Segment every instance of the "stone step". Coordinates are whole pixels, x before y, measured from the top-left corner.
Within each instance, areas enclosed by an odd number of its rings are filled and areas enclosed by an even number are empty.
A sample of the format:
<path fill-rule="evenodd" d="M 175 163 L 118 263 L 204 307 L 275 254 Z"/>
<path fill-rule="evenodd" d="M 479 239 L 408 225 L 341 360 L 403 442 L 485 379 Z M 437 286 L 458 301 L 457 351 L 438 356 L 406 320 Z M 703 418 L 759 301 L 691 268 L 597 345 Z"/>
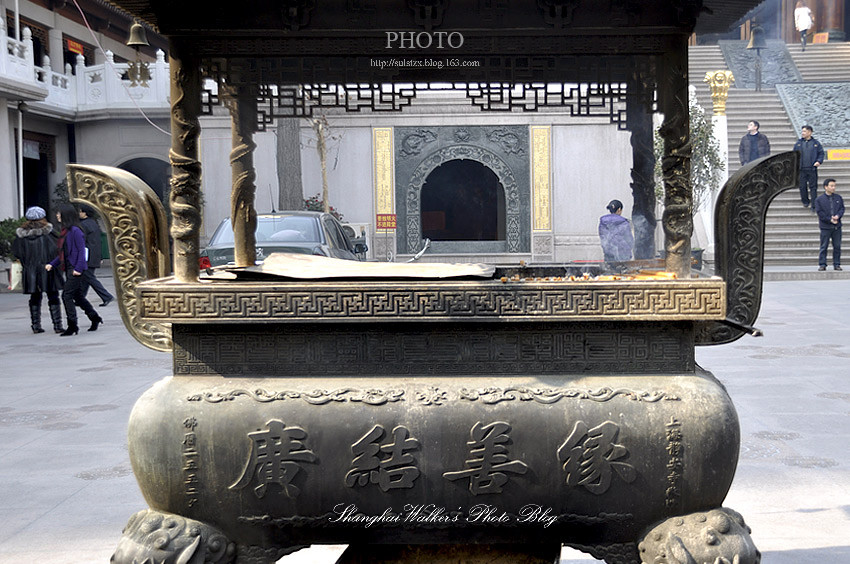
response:
<path fill-rule="evenodd" d="M 781 194 L 772 202 L 767 214 L 765 229 L 765 265 L 811 267 L 812 278 L 823 278 L 826 274 L 843 275 L 843 272 L 817 272 L 819 233 L 816 216 L 802 207 L 797 190 L 793 189 Z M 793 128 L 775 89 L 763 88 L 761 92 L 732 87 L 727 102 L 727 127 L 730 159 L 729 174 L 735 173 L 740 167 L 737 157 L 739 144 L 749 121 L 756 118 L 760 123 L 760 130 L 769 137 L 773 154 L 790 150 L 800 135 Z M 850 81 L 850 43 L 809 46 L 804 53 L 798 44 L 787 46 L 805 81 L 830 82 Z M 696 95 L 701 105 L 710 112 L 712 107 L 709 86 L 702 81 L 706 72 L 728 69 L 718 46 L 696 46 L 689 48 L 689 64 L 690 82 L 696 89 Z M 840 194 L 845 187 L 850 196 L 850 162 L 825 162 L 819 173 L 819 182 L 828 177 L 836 178 Z"/>

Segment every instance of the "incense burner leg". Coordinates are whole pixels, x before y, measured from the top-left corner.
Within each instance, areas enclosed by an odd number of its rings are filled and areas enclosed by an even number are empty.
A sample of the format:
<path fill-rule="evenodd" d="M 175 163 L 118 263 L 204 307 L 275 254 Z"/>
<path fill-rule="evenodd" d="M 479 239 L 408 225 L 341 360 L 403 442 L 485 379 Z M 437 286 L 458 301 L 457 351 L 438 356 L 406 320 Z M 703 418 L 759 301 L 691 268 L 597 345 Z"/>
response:
<path fill-rule="evenodd" d="M 639 545 L 641 560 L 644 564 L 690 564 L 707 562 L 714 564 L 760 564 L 761 556 L 750 536 L 750 529 L 745 523 L 741 515 L 729 508 L 719 508 L 704 512 L 699 512 L 667 519 L 654 527 L 645 535 Z"/>
<path fill-rule="evenodd" d="M 236 545 L 228 539 L 218 530 L 204 523 L 173 514 L 147 509 L 133 515 L 125 528 L 117 548 L 110 561 L 113 564 L 131 564 L 139 562 L 150 562 L 156 564 L 200 564 L 204 563 L 231 564 L 236 560 Z"/>

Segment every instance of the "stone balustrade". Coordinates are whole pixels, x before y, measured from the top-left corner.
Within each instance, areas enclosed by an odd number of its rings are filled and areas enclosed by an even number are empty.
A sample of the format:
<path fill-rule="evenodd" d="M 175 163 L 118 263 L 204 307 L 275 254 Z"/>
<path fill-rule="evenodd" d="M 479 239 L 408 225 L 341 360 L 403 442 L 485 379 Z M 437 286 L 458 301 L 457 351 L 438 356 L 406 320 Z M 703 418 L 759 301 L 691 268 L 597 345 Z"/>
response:
<path fill-rule="evenodd" d="M 67 63 L 62 73 L 52 70 L 49 57 L 45 56 L 40 65 L 34 64 L 32 31 L 26 27 L 22 28 L 22 39 L 18 40 L 9 36 L 4 26 L 0 26 L 0 43 L 6 47 L 0 51 L 0 89 L 13 92 L 18 91 L 25 100 L 67 112 L 95 112 L 108 109 L 113 110 L 143 108 L 169 108 L 169 70 L 162 50 L 156 51 L 156 61 L 144 63 L 148 75 L 144 85 L 129 78 L 128 71 L 132 63 L 115 63 L 113 52 L 105 51 L 106 61 L 102 64 L 86 66 L 83 56 L 78 55 L 75 67 Z"/>

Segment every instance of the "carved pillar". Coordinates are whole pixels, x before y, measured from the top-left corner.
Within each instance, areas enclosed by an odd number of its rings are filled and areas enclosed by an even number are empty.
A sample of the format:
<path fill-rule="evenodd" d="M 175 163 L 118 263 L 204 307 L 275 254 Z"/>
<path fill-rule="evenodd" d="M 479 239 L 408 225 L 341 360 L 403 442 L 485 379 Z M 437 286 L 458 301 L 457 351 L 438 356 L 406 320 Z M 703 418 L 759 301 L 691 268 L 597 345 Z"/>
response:
<path fill-rule="evenodd" d="M 198 148 L 201 81 L 198 57 L 182 44 L 172 41 L 170 46 L 171 104 L 171 123 L 172 143 L 169 156 L 172 169 L 170 203 L 172 218 L 171 235 L 174 241 L 174 275 L 178 282 L 195 282 L 199 275 L 199 235 L 201 220 L 200 202 L 201 168 Z"/>
<path fill-rule="evenodd" d="M 627 98 L 627 127 L 631 134 L 630 139 L 633 156 L 633 165 L 631 171 L 632 181 L 630 185 L 634 201 L 632 215 L 635 241 L 634 252 L 635 259 L 651 259 L 655 257 L 655 231 L 657 223 L 655 215 L 656 200 L 654 174 L 655 157 L 653 149 L 653 128 L 651 107 L 648 107 L 647 94 L 652 92 L 652 85 L 648 83 L 645 75 L 636 75 L 629 85 L 629 94 Z"/>
<path fill-rule="evenodd" d="M 250 86 L 226 86 L 224 90 L 231 116 L 232 132 L 232 149 L 230 156 L 232 175 L 231 218 L 234 234 L 236 266 L 253 266 L 256 261 L 256 238 L 255 234 L 257 222 L 254 204 L 256 188 L 256 175 L 253 164 L 253 152 L 256 146 L 252 139 L 257 120 L 257 104 L 256 93 Z"/>
<path fill-rule="evenodd" d="M 819 31 L 829 33 L 829 42 L 840 42 L 844 41 L 846 36 L 844 28 L 844 19 L 845 0 L 821 0 L 818 12 L 820 23 L 815 22 Z"/>
<path fill-rule="evenodd" d="M 665 236 L 666 270 L 676 273 L 682 279 L 690 276 L 691 249 L 690 238 L 693 230 L 692 207 L 692 190 L 690 178 L 690 164 L 691 148 L 689 130 L 687 37 L 680 36 L 670 42 L 674 45 L 662 56 L 659 90 L 659 103 L 665 119 L 659 130 L 663 143 L 662 171 L 665 193 L 662 223 Z"/>

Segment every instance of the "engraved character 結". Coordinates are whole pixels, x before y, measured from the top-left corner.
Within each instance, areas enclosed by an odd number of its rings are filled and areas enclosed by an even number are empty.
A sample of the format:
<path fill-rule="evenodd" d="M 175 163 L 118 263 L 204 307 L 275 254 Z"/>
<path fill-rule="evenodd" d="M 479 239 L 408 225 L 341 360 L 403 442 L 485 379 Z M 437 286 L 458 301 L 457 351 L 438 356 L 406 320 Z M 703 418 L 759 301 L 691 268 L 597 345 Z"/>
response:
<path fill-rule="evenodd" d="M 352 452 L 355 456 L 352 462 L 352 467 L 345 477 L 345 483 L 347 487 L 364 486 L 369 483 L 376 484 L 385 492 L 391 489 L 413 487 L 413 483 L 420 474 L 412 455 L 406 453 L 419 447 L 419 441 L 410 437 L 408 429 L 403 426 L 398 426 L 393 429 L 393 442 L 381 445 L 380 441 L 384 438 L 385 430 L 382 425 L 376 425 L 352 446 Z"/>
<path fill-rule="evenodd" d="M 567 473 L 566 483 L 570 486 L 583 486 L 590 492 L 598 495 L 607 491 L 611 483 L 613 469 L 627 484 L 636 480 L 636 471 L 632 465 L 618 460 L 628 455 L 628 451 L 623 445 L 614 444 L 620 429 L 616 423 L 609 421 L 603 423 L 592 429 L 583 421 L 578 421 L 569 436 L 557 452 L 558 459 Z"/>
<path fill-rule="evenodd" d="M 508 434 L 512 427 L 507 422 L 496 422 L 483 426 L 480 421 L 474 424 L 470 433 L 471 439 L 468 443 L 470 458 L 465 461 L 466 470 L 444 473 L 442 477 L 452 481 L 464 478 L 470 478 L 469 489 L 473 495 L 503 492 L 501 487 L 507 483 L 508 477 L 504 472 L 510 472 L 522 475 L 527 472 L 528 466 L 521 461 L 509 460 L 505 444 L 510 441 Z"/>
<path fill-rule="evenodd" d="M 248 460 L 241 476 L 229 489 L 242 489 L 255 480 L 259 483 L 253 490 L 258 498 L 264 497 L 269 483 L 277 483 L 283 490 L 287 497 L 296 498 L 300 492 L 299 488 L 290 482 L 301 469 L 299 462 L 317 462 L 317 457 L 313 452 L 305 447 L 301 441 L 307 437 L 307 433 L 299 427 L 285 427 L 282 421 L 275 419 L 266 422 L 267 430 L 259 430 L 248 434 L 248 438 L 253 442 Z"/>

